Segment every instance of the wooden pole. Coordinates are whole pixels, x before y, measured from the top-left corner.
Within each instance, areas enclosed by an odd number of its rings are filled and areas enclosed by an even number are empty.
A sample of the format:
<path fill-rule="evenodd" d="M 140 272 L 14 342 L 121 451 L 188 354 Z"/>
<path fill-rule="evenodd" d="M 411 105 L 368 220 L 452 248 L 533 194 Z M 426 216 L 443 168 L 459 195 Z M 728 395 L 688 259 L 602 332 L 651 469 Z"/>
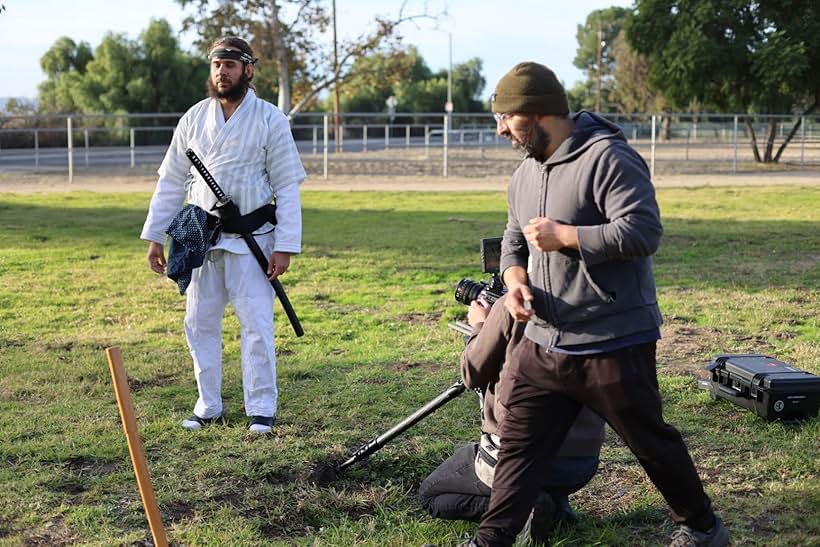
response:
<path fill-rule="evenodd" d="M 106 352 L 115 390 L 119 410 L 140 494 L 153 538 L 156 547 L 168 547 L 168 542 L 159 512 L 153 489 L 141 440 L 138 433 L 127 378 L 123 364 L 120 349 L 116 347 L 108 347 Z"/>

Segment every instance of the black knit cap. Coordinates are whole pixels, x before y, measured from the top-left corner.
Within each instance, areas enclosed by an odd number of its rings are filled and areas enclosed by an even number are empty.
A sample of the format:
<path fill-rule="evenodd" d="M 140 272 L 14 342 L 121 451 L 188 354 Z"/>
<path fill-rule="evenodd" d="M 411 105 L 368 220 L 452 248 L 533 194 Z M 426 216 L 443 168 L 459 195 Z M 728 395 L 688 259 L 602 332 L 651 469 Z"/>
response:
<path fill-rule="evenodd" d="M 500 79 L 491 98 L 491 108 L 493 112 L 500 113 L 517 112 L 556 115 L 565 115 L 569 113 L 569 108 L 565 90 L 552 70 L 543 65 L 533 62 L 523 62 L 516 65 Z"/>

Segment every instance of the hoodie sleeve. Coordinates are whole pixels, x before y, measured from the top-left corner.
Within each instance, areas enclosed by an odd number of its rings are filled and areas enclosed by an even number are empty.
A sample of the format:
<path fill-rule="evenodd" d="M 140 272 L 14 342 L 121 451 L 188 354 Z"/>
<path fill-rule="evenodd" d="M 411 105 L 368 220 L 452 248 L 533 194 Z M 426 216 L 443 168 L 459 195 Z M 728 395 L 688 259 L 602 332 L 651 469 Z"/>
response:
<path fill-rule="evenodd" d="M 511 335 L 513 321 L 505 306 L 502 297 L 494 303 L 483 326 L 477 326 L 473 335 L 469 339 L 461 356 L 460 363 L 461 376 L 466 386 L 471 389 L 484 389 L 488 384 L 497 382 L 500 370 L 503 365 L 506 351 Z"/>
<path fill-rule="evenodd" d="M 521 191 L 517 191 L 518 185 L 516 182 L 518 172 L 515 173 L 508 189 L 508 218 L 506 227 L 503 234 L 499 269 L 502 277 L 505 270 L 513 266 L 520 266 L 526 269 L 529 255 L 529 249 L 525 238 L 521 229 L 521 222 L 517 215 L 520 210 L 517 201 L 521 199 Z"/>
<path fill-rule="evenodd" d="M 624 142 L 615 142 L 606 148 L 600 157 L 593 186 L 593 196 L 597 206 L 607 220 L 604 224 L 578 227 L 579 248 L 583 261 L 590 265 L 615 260 L 652 256 L 659 246 L 662 234 L 659 208 L 656 200 L 654 188 L 646 165 L 640 156 Z"/>

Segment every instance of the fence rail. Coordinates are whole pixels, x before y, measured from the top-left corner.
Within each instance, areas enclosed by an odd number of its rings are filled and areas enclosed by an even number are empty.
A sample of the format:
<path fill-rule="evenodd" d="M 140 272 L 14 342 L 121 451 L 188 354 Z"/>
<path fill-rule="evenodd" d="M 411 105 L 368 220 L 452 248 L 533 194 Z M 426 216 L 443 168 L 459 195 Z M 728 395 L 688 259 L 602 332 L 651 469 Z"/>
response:
<path fill-rule="evenodd" d="M 470 114 L 404 113 L 395 114 L 345 113 L 336 117 L 328 113 L 307 113 L 292 117 L 291 128 L 306 167 L 310 175 L 405 175 L 472 176 L 509 174 L 520 158 L 505 139 L 496 135 L 494 122 L 490 113 Z M 752 144 L 755 140 L 761 157 L 769 145 L 774 156 L 789 136 L 791 140 L 774 165 L 779 170 L 820 170 L 820 116 L 750 116 L 738 114 L 640 113 L 605 115 L 620 127 L 631 144 L 643 155 L 653 173 L 738 173 L 764 169 L 771 173 L 773 165 L 761 165 L 755 156 Z M 67 170 L 70 181 L 77 168 L 159 166 L 181 113 L 150 114 L 18 116 L 0 116 L 0 171 L 44 171 Z"/>

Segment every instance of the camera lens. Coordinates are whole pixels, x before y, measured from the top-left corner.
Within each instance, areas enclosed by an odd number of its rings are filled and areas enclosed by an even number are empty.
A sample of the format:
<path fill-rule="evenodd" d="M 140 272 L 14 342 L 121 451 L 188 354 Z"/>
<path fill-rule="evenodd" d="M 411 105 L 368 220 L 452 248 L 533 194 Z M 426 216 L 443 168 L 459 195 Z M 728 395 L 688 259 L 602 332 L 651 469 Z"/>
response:
<path fill-rule="evenodd" d="M 471 302 L 477 299 L 485 288 L 484 284 L 472 280 L 468 278 L 464 278 L 458 283 L 455 290 L 454 296 L 457 301 L 465 305 L 470 305 Z"/>

